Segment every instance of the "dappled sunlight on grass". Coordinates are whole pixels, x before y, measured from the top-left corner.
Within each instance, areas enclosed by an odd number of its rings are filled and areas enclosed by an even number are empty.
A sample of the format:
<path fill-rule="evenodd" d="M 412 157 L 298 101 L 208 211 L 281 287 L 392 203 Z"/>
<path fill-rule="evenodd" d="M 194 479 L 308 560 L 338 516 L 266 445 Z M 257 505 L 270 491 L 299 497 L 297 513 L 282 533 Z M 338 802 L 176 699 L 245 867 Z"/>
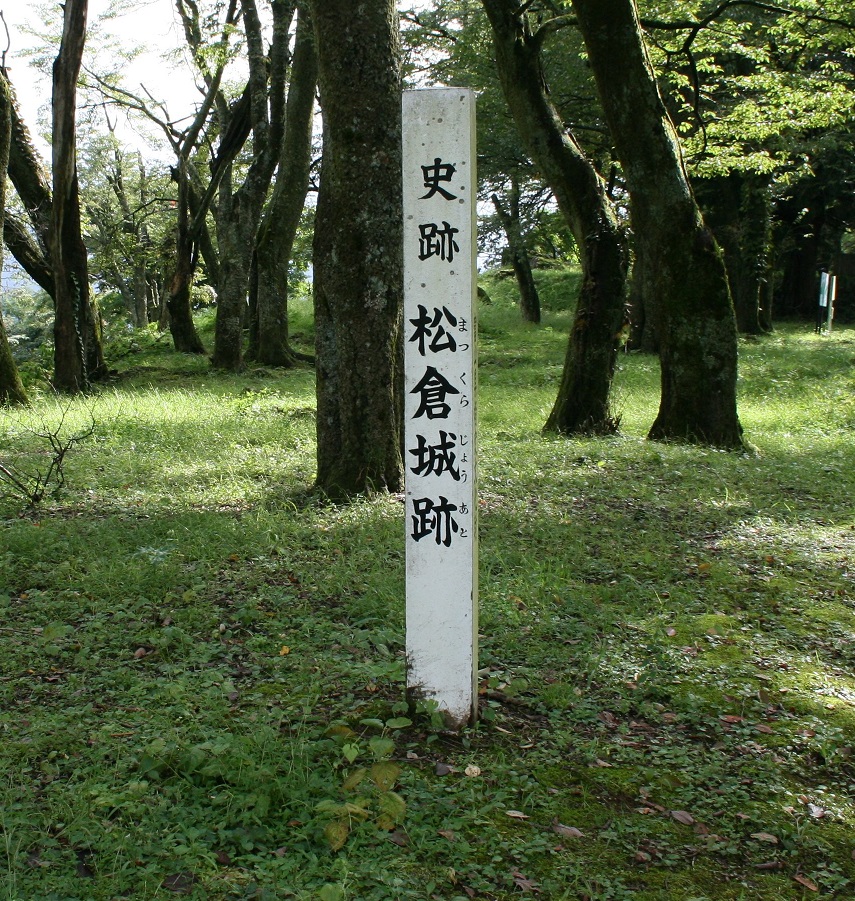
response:
<path fill-rule="evenodd" d="M 855 460 L 849 331 L 821 339 L 790 328 L 742 345 L 742 420 L 758 456 L 644 440 L 657 407 L 658 365 L 653 357 L 621 354 L 615 386 L 622 434 L 604 439 L 542 437 L 563 362 L 570 314 L 554 299 L 541 329 L 523 325 L 498 288 L 482 312 L 480 417 L 481 723 L 457 736 L 443 733 L 427 708 L 409 709 L 404 701 L 404 510 L 401 497 L 380 495 L 337 506 L 313 494 L 315 432 L 312 372 L 305 370 L 218 375 L 193 360 L 193 375 L 172 370 L 164 349 L 134 355 L 111 389 L 70 403 L 47 399 L 1 420 L 0 457 L 36 466 L 44 453 L 32 429 L 47 420 L 75 430 L 94 417 L 97 430 L 67 458 L 67 487 L 33 510 L 6 498 L 0 520 L 0 766 L 0 871 L 9 876 L 10 898 L 159 898 L 178 889 L 198 898 L 322 897 L 373 899 L 512 899 L 530 882 L 548 899 L 704 899 L 767 901 L 801 897 L 807 879 L 827 898 L 852 896 L 855 775 Z M 172 371 L 170 385 L 149 384 L 148 364 Z M 344 837 L 340 850 L 330 848 L 330 823 Z"/>

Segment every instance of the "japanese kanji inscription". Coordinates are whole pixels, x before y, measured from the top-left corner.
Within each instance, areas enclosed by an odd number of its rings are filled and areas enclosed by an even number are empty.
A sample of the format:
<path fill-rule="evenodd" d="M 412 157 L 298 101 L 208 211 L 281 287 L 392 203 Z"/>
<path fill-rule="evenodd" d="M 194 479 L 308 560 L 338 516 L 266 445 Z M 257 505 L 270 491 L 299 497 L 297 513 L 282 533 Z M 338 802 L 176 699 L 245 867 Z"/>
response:
<path fill-rule="evenodd" d="M 475 303 L 476 298 L 474 96 L 469 90 L 442 88 L 404 92 L 403 105 L 405 329 L 405 421 L 408 691 L 412 697 L 434 700 L 450 725 L 459 726 L 473 719 L 476 711 L 477 631 L 477 517 L 475 431 L 476 358 Z"/>

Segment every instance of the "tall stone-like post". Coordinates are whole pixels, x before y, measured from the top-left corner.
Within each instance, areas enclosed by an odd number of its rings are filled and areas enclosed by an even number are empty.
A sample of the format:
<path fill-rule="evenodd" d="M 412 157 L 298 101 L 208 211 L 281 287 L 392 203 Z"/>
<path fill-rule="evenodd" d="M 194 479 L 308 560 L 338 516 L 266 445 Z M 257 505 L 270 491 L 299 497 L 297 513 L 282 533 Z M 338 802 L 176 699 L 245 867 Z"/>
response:
<path fill-rule="evenodd" d="M 406 603 L 407 686 L 409 699 L 435 701 L 448 726 L 456 729 L 474 719 L 477 711 L 478 560 L 476 450 L 476 241 L 475 106 L 473 93 L 465 88 L 411 90 L 403 94 L 404 320 L 405 347 Z"/>

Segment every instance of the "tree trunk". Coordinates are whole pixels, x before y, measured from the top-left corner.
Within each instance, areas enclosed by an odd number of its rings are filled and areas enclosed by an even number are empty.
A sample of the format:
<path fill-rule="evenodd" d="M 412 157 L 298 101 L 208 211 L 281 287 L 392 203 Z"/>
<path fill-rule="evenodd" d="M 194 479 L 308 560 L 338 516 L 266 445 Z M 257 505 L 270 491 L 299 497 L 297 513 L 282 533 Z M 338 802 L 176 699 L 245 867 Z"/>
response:
<path fill-rule="evenodd" d="M 84 390 L 91 380 L 103 377 L 106 373 L 101 345 L 99 323 L 90 301 L 87 254 L 81 231 L 79 197 L 76 160 L 76 88 L 86 33 L 87 0 L 67 0 L 64 10 L 64 24 L 61 45 L 53 67 L 52 131 L 53 197 L 51 213 L 51 259 L 54 276 L 56 313 L 54 329 L 55 347 L 54 383 L 57 390 L 75 392 Z"/>
<path fill-rule="evenodd" d="M 0 406 L 12 404 L 26 404 L 28 399 L 12 356 L 2 316 L 2 309 L 0 309 Z M 0 77 L 0 218 L 4 217 L 6 193 L 6 172 L 8 167 L 12 127 L 11 112 L 11 94 L 5 77 Z M 0 271 L 3 263 L 3 243 L 0 241 Z"/>
<path fill-rule="evenodd" d="M 519 211 L 519 187 L 517 181 L 512 179 L 512 189 L 510 210 L 506 210 L 499 197 L 494 193 L 491 198 L 504 231 L 520 293 L 520 305 L 523 321 L 539 324 L 541 320 L 540 301 L 533 275 L 530 258 L 522 236 Z"/>
<path fill-rule="evenodd" d="M 643 39 L 634 0 L 572 0 L 615 147 L 622 164 L 630 193 L 634 233 L 653 271 L 657 299 L 662 387 L 659 413 L 650 431 L 650 438 L 681 440 L 734 448 L 744 446 L 736 405 L 737 351 L 736 325 L 721 250 L 704 224 L 688 182 L 676 132 L 659 93 Z"/>
<path fill-rule="evenodd" d="M 266 366 L 292 366 L 300 357 L 289 346 L 287 295 L 288 291 L 288 272 L 294 243 L 308 188 L 311 158 L 312 117 L 317 79 L 317 60 L 311 23 L 307 6 L 300 4 L 296 39 L 286 111 L 285 132 L 274 190 L 260 227 L 256 242 L 255 336 L 253 344 L 253 359 Z"/>
<path fill-rule="evenodd" d="M 731 172 L 726 175 L 694 180 L 693 186 L 706 223 L 711 229 L 723 252 L 734 306 L 738 331 L 744 334 L 758 335 L 767 330 L 761 323 L 761 289 L 767 277 L 770 231 L 767 179 L 752 173 Z"/>
<path fill-rule="evenodd" d="M 610 392 L 626 298 L 626 259 L 624 239 L 609 202 L 605 184 L 565 127 L 548 97 L 540 60 L 541 37 L 531 32 L 528 19 L 514 0 L 482 0 L 493 30 L 499 79 L 519 132 L 542 176 L 553 190 L 560 209 L 576 240 L 582 269 L 580 290 L 558 396 L 544 429 L 565 434 L 584 432 L 607 433 L 615 431 L 618 424 L 610 408 Z"/>
<path fill-rule="evenodd" d="M 181 353 L 206 354 L 204 346 L 196 330 L 192 315 L 191 300 L 191 292 L 195 267 L 193 256 L 194 241 L 190 229 L 190 203 L 189 199 L 190 187 L 185 158 L 180 156 L 175 174 L 178 182 L 178 211 L 175 270 L 170 280 L 165 305 L 168 315 L 168 323 L 175 350 Z"/>
<path fill-rule="evenodd" d="M 655 266 L 648 266 L 644 246 L 636 241 L 634 262 L 632 266 L 629 305 L 630 332 L 628 349 L 650 354 L 659 354 L 659 343 L 656 330 L 657 310 L 657 303 L 655 279 Z"/>
<path fill-rule="evenodd" d="M 3 221 L 3 239 L 8 249 L 22 267 L 35 282 L 53 299 L 55 292 L 53 274 L 49 262 L 37 240 L 18 218 L 6 211 Z"/>
<path fill-rule="evenodd" d="M 264 202 L 280 152 L 284 129 L 286 72 L 290 61 L 289 44 L 289 29 L 296 5 L 295 1 L 273 3 L 273 36 L 269 53 L 270 73 L 268 78 L 268 58 L 264 51 L 261 25 L 254 0 L 242 0 L 249 67 L 249 92 L 254 156 L 243 183 L 233 196 L 226 198 L 222 196 L 217 218 L 220 265 L 214 351 L 211 362 L 215 368 L 237 371 L 243 368 L 243 328 L 246 315 L 250 270 Z"/>
<path fill-rule="evenodd" d="M 316 0 L 311 4 L 319 63 L 319 81 L 325 128 L 320 192 L 318 198 L 314 244 L 314 275 L 317 382 L 317 486 L 333 498 L 371 490 L 399 490 L 404 482 L 401 455 L 403 403 L 402 301 L 403 285 L 400 65 L 397 10 L 394 0 L 368 0 L 356 5 L 347 0 Z"/>
<path fill-rule="evenodd" d="M 35 242 L 47 262 L 50 257 L 49 238 L 52 201 L 50 180 L 43 161 L 34 146 L 26 125 L 20 115 L 14 91 L 4 72 L 0 77 L 9 87 L 11 92 L 11 110 L 12 132 L 8 170 L 9 176 L 26 210 L 35 234 Z M 53 296 L 53 291 L 48 292 Z"/>

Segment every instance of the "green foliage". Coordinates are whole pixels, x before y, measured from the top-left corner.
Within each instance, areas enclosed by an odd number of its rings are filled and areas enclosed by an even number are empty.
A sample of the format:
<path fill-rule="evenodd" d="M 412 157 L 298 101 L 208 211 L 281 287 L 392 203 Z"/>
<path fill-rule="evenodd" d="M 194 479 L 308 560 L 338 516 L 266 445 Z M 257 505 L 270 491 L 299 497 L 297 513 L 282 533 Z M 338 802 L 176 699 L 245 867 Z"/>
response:
<path fill-rule="evenodd" d="M 538 329 L 521 323 L 504 279 L 481 310 L 480 448 L 481 572 L 480 724 L 455 736 L 404 702 L 403 511 L 399 498 L 379 496 L 337 508 L 314 497 L 314 384 L 310 369 L 224 376 L 142 334 L 95 405 L 96 434 L 68 458 L 65 491 L 25 516 L 17 502 L 0 506 L 0 879 L 9 899 L 297 898 L 306 901 L 508 898 L 752 901 L 853 896 L 852 838 L 855 811 L 852 559 L 855 555 L 853 331 L 839 328 L 826 338 L 792 328 L 741 346 L 741 417 L 760 453 L 753 457 L 644 441 L 659 396 L 656 360 L 639 355 L 622 355 L 616 380 L 624 434 L 610 439 L 565 440 L 540 436 L 560 373 L 570 314 L 555 301 Z M 38 454 L 39 443 L 3 419 L 0 449 Z M 90 401 L 74 400 L 66 424 L 74 430 L 86 423 Z M 49 401 L 40 397 L 25 416 L 44 417 Z"/>

